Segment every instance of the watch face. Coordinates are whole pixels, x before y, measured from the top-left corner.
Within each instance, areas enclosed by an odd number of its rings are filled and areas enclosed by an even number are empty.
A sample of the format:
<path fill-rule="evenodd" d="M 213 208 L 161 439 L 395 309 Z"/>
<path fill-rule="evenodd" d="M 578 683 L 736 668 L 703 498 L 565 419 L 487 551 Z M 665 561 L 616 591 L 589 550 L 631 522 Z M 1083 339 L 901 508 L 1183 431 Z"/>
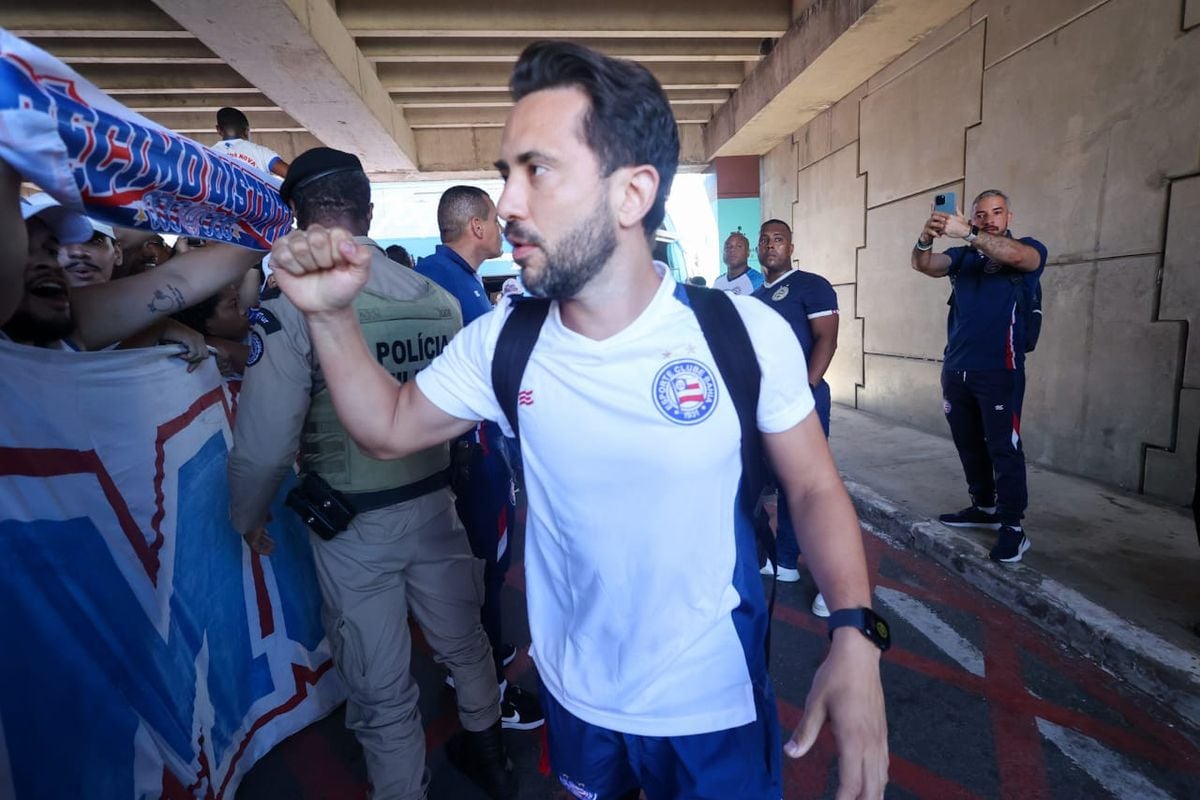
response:
<path fill-rule="evenodd" d="M 890 633 L 887 625 L 882 619 L 877 619 L 874 624 L 876 636 L 879 638 L 886 640 L 890 638 Z"/>

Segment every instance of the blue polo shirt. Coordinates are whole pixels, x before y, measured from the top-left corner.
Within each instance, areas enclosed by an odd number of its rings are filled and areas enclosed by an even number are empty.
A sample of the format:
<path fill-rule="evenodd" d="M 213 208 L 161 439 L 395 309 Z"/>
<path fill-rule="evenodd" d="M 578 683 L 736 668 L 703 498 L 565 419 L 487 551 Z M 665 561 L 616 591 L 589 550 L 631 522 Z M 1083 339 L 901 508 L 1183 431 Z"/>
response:
<path fill-rule="evenodd" d="M 460 303 L 464 327 L 477 318 L 490 312 L 493 307 L 488 297 L 481 277 L 470 266 L 463 257 L 451 248 L 443 244 L 439 244 L 432 255 L 421 258 L 415 267 L 416 272 L 434 281 L 454 296 Z"/>
<path fill-rule="evenodd" d="M 789 324 L 800 343 L 806 362 L 811 360 L 811 353 L 814 342 L 810 320 L 838 313 L 837 296 L 831 284 L 823 276 L 794 269 L 772 283 L 764 283 L 752 292 L 752 296 L 760 299 L 782 316 Z"/>
<path fill-rule="evenodd" d="M 1043 273 L 1048 251 L 1041 242 L 1030 237 L 1022 237 L 1019 241 L 1035 249 L 1040 254 L 1040 263 L 1035 271 L 1024 272 L 999 264 L 973 247 L 963 246 L 948 249 L 945 254 L 951 258 L 948 275 L 953 287 L 947 321 L 947 344 L 944 355 L 944 370 L 951 371 L 1006 370 L 1023 369 L 1025 349 L 1024 317 L 1017 310 L 1019 280 L 1032 287 Z"/>

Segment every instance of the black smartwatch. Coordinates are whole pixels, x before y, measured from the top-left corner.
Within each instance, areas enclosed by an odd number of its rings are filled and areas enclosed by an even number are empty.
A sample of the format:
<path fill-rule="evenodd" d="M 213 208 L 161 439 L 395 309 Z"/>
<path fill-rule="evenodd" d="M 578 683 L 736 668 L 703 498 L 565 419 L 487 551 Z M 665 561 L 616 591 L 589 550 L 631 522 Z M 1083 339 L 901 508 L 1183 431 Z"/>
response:
<path fill-rule="evenodd" d="M 846 626 L 856 628 L 882 651 L 887 651 L 891 645 L 890 628 L 885 620 L 868 608 L 854 608 L 833 611 L 828 620 L 828 633 L 831 640 L 835 629 Z"/>

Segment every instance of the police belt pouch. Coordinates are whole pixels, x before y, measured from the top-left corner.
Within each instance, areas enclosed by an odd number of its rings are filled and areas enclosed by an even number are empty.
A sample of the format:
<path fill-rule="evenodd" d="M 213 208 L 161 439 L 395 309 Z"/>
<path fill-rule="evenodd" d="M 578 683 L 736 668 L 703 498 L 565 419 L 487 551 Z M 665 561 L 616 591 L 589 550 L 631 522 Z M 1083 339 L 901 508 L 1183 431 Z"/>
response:
<path fill-rule="evenodd" d="M 302 476 L 300 483 L 287 494 L 285 504 L 299 515 L 315 534 L 328 541 L 347 529 L 356 512 L 344 494 L 333 488 L 316 473 L 308 473 Z"/>

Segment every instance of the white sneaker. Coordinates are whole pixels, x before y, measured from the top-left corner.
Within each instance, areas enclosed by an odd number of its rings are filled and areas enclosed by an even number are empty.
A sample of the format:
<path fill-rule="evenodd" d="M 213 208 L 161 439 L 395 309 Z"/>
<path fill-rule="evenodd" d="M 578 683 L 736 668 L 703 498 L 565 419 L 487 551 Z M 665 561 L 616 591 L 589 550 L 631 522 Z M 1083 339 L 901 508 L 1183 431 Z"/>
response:
<path fill-rule="evenodd" d="M 800 571 L 795 568 L 778 567 L 777 581 L 789 583 L 798 582 L 800 579 Z"/>
<path fill-rule="evenodd" d="M 760 567 L 760 574 L 763 575 L 770 576 L 774 574 L 774 566 L 771 560 L 767 559 L 764 566 Z"/>
<path fill-rule="evenodd" d="M 830 617 L 830 611 L 827 606 L 822 594 L 818 593 L 813 602 L 811 608 L 812 613 L 817 617 L 826 618 Z"/>

